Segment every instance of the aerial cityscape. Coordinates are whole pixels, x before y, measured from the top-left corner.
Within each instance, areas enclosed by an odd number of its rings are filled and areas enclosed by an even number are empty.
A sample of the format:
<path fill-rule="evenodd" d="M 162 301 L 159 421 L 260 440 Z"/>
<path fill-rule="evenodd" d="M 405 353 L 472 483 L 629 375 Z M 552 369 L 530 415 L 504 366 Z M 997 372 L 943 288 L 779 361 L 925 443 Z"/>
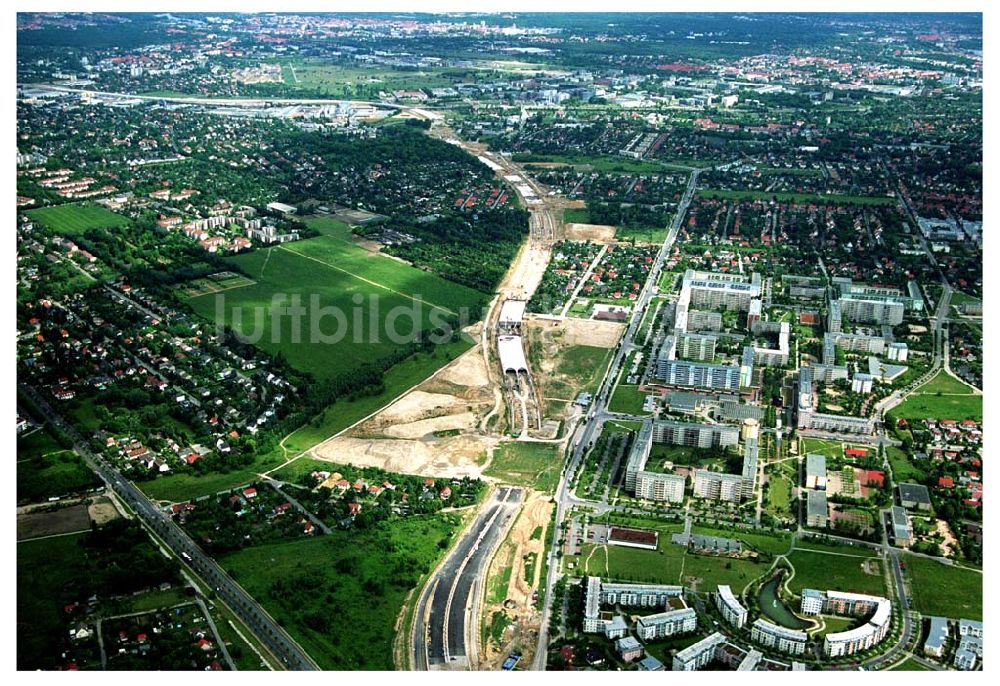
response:
<path fill-rule="evenodd" d="M 16 661 L 18 670 L 199 671 L 983 671 L 983 14 L 948 13 L 385 13 L 24 12 L 16 14 Z"/>

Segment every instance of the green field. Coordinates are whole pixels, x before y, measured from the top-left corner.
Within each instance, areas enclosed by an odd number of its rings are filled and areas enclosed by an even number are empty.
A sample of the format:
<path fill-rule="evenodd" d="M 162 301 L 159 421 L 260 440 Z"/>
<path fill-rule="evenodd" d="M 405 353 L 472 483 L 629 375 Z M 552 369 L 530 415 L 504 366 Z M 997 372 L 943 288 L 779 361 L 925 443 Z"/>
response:
<path fill-rule="evenodd" d="M 900 405 L 892 410 L 892 415 L 898 418 L 915 419 L 924 419 L 928 418 L 961 420 L 966 419 L 982 420 L 982 395 L 974 394 L 972 388 L 946 372 L 942 370 L 925 384 L 921 386 Z"/>
<path fill-rule="evenodd" d="M 917 420 L 930 418 L 959 420 L 970 419 L 982 422 L 982 395 L 949 395 L 913 394 L 899 406 L 892 410 L 892 414 L 898 418 L 905 418 L 909 420 Z"/>
<path fill-rule="evenodd" d="M 895 446 L 886 446 L 886 453 L 892 468 L 892 474 L 895 481 L 913 481 L 922 482 L 926 476 L 925 472 L 913 463 L 908 457 L 904 451 Z"/>
<path fill-rule="evenodd" d="M 784 514 L 790 513 L 790 506 L 792 489 L 794 485 L 794 471 L 786 470 L 783 465 L 771 466 L 767 470 L 767 482 L 768 486 L 767 499 L 767 507 L 775 513 Z"/>
<path fill-rule="evenodd" d="M 839 441 L 828 440 L 812 438 L 801 438 L 800 455 L 806 455 L 812 453 L 824 455 L 829 458 L 842 458 L 844 455 L 844 447 L 851 447 L 849 443 L 845 446 L 845 444 Z"/>
<path fill-rule="evenodd" d="M 805 588 L 813 588 L 822 590 L 831 589 L 847 592 L 854 592 L 881 595 L 885 595 L 885 587 L 880 562 L 875 561 L 879 568 L 879 574 L 868 574 L 861 568 L 865 558 L 826 554 L 796 549 L 787 559 L 795 567 L 795 575 L 787 584 L 793 593 L 799 593 Z"/>
<path fill-rule="evenodd" d="M 478 319 L 482 294 L 390 258 L 363 249 L 333 236 L 326 235 L 231 258 L 232 263 L 258 281 L 251 285 L 187 300 L 196 312 L 213 321 L 221 307 L 227 324 L 247 335 L 257 332 L 258 346 L 272 354 L 284 356 L 291 365 L 322 380 L 335 378 L 366 362 L 373 362 L 392 354 L 416 331 L 428 331 L 446 315 L 466 313 L 468 324 Z M 293 329 L 293 317 L 279 313 L 296 296 L 305 310 L 300 326 Z"/>
<path fill-rule="evenodd" d="M 254 462 L 247 467 L 227 472 L 211 472 L 204 475 L 198 475 L 190 473 L 181 473 L 162 475 L 151 481 L 137 482 L 137 486 L 151 499 L 179 502 L 232 489 L 234 487 L 246 484 L 258 478 L 259 473 L 275 467 L 282 463 L 282 457 L 279 451 L 263 455 L 256 456 Z"/>
<path fill-rule="evenodd" d="M 933 671 L 926 667 L 920 663 L 915 661 L 912 657 L 910 657 L 892 667 L 890 671 Z"/>
<path fill-rule="evenodd" d="M 611 357 L 612 350 L 602 347 L 582 345 L 567 346 L 560 351 L 555 373 L 565 377 L 565 382 L 560 380 L 550 381 L 546 388 L 547 395 L 556 396 L 572 401 L 576 394 L 582 391 L 594 392 L 604 374 Z"/>
<path fill-rule="evenodd" d="M 643 406 L 645 398 L 647 394 L 639 390 L 639 386 L 623 384 L 619 384 L 615 389 L 609 403 L 609 411 L 635 415 L 647 415 L 651 413 L 643 411 Z"/>
<path fill-rule="evenodd" d="M 911 555 L 905 555 L 906 573 L 910 578 L 914 597 L 913 608 L 924 615 L 941 616 L 957 619 L 963 618 L 982 621 L 983 574 L 977 571 L 943 564 L 935 560 Z"/>
<path fill-rule="evenodd" d="M 385 521 L 370 529 L 337 530 L 328 535 L 248 548 L 220 558 L 220 563 L 302 646 L 326 670 L 390 670 L 394 668 L 392 646 L 397 618 L 407 596 L 423 575 L 430 571 L 449 544 L 461 522 L 457 515 L 434 515 Z"/>
<path fill-rule="evenodd" d="M 91 229 L 98 228 L 114 228 L 124 226 L 130 222 L 127 218 L 105 209 L 101 206 L 88 204 L 66 204 L 32 210 L 25 212 L 31 219 L 40 223 L 50 230 L 67 235 L 81 234 Z"/>
<path fill-rule="evenodd" d="M 512 442 L 501 443 L 494 451 L 493 458 L 484 474 L 503 480 L 505 483 L 524 486 L 551 493 L 555 491 L 563 465 L 563 457 L 558 446 L 550 443 Z"/>
<path fill-rule="evenodd" d="M 725 199 L 748 200 L 760 200 L 769 201 L 776 198 L 778 202 L 787 203 L 801 204 L 805 203 L 855 205 L 878 205 L 891 206 L 896 204 L 896 199 L 891 197 L 865 196 L 829 195 L 802 193 L 753 191 L 722 190 L 708 189 L 697 192 L 698 197 Z"/>
<path fill-rule="evenodd" d="M 942 369 L 932 378 L 926 383 L 918 388 L 917 391 L 922 394 L 932 394 L 936 393 L 949 394 L 970 394 L 973 392 L 970 386 Z"/>
<path fill-rule="evenodd" d="M 861 557 L 876 557 L 877 553 L 874 549 L 862 544 L 853 545 L 845 544 L 844 545 L 836 544 L 823 543 L 807 540 L 796 540 L 796 550 L 806 550 L 832 553 L 840 555 L 847 555 Z"/>
<path fill-rule="evenodd" d="M 745 560 L 686 554 L 684 558 L 684 567 L 679 583 L 693 588 L 701 592 L 715 591 L 718 584 L 731 585 L 735 594 L 741 593 L 746 586 L 770 569 L 770 564 Z"/>

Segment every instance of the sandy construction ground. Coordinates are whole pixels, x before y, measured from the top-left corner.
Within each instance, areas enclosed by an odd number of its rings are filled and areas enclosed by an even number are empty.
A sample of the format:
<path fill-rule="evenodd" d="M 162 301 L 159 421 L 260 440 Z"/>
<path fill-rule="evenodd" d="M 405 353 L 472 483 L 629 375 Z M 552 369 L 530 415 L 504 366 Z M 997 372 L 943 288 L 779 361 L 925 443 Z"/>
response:
<path fill-rule="evenodd" d="M 551 256 L 551 248 L 543 246 L 534 241 L 527 241 L 518 253 L 499 288 L 500 292 L 508 297 L 522 299 L 530 299 L 540 282 Z"/>
<path fill-rule="evenodd" d="M 99 526 L 103 525 L 120 517 L 120 515 L 117 509 L 108 497 L 101 496 L 92 500 L 88 510 L 89 517 Z"/>
<path fill-rule="evenodd" d="M 586 241 L 590 241 L 600 243 L 608 243 L 613 242 L 615 235 L 616 227 L 609 225 L 602 225 L 571 223 L 567 223 L 565 227 L 565 236 L 567 240 Z"/>
<path fill-rule="evenodd" d="M 478 478 L 488 463 L 486 456 L 490 454 L 492 441 L 484 436 L 459 435 L 429 440 L 356 438 L 343 436 L 332 439 L 310 451 L 311 457 L 340 464 L 349 464 L 361 467 L 372 466 L 395 472 L 418 475 L 457 478 L 465 477 Z"/>
<path fill-rule="evenodd" d="M 531 322 L 531 326 L 545 327 L 553 335 L 557 336 L 562 333 L 561 343 L 566 346 L 583 345 L 611 348 L 615 346 L 625 329 L 625 325 L 621 323 L 568 317 L 563 321 L 543 320 L 536 320 Z"/>
<path fill-rule="evenodd" d="M 481 651 L 481 658 L 487 667 L 496 669 L 511 650 L 524 650 L 524 659 L 529 662 L 533 656 L 533 638 L 537 637 L 540 615 L 533 605 L 532 592 L 541 585 L 542 561 L 545 540 L 551 535 L 548 526 L 553 506 L 548 495 L 532 491 L 527 498 L 518 517 L 509 534 L 492 561 L 489 572 L 489 579 L 502 575 L 505 569 L 510 568 L 510 577 L 504 601 L 497 603 L 485 602 L 481 616 L 488 619 L 495 611 L 504 611 L 514 622 L 514 630 L 505 635 L 510 639 L 499 648 L 491 642 Z M 531 582 L 525 580 L 525 556 L 534 555 L 534 567 Z M 539 526 L 542 531 L 541 536 L 532 539 L 532 535 Z"/>

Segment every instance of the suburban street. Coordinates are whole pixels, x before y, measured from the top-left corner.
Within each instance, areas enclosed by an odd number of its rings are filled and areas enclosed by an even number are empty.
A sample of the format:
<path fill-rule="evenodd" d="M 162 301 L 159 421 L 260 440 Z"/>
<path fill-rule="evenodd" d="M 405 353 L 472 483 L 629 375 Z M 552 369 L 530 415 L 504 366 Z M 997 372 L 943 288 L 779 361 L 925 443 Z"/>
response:
<path fill-rule="evenodd" d="M 98 475 L 175 556 L 190 568 L 246 625 L 254 634 L 277 658 L 286 670 L 318 670 L 318 666 L 313 660 L 270 615 L 181 529 L 131 482 L 123 477 L 101 456 L 91 451 L 86 441 L 76 430 L 51 408 L 45 399 L 33 388 L 19 383 L 18 389 L 28 397 L 47 421 L 74 440 L 75 450 Z"/>

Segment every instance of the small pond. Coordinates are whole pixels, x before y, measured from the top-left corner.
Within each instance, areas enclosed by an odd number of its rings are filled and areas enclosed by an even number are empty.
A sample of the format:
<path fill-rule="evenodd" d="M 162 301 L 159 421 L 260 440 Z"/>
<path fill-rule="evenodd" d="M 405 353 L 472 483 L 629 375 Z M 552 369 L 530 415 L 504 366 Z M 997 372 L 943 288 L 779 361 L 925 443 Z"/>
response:
<path fill-rule="evenodd" d="M 761 611 L 768 619 L 777 624 L 791 629 L 800 630 L 813 626 L 813 624 L 798 617 L 782 602 L 778 595 L 778 585 L 782 582 L 783 575 L 779 573 L 773 577 L 761 587 L 758 599 Z"/>

